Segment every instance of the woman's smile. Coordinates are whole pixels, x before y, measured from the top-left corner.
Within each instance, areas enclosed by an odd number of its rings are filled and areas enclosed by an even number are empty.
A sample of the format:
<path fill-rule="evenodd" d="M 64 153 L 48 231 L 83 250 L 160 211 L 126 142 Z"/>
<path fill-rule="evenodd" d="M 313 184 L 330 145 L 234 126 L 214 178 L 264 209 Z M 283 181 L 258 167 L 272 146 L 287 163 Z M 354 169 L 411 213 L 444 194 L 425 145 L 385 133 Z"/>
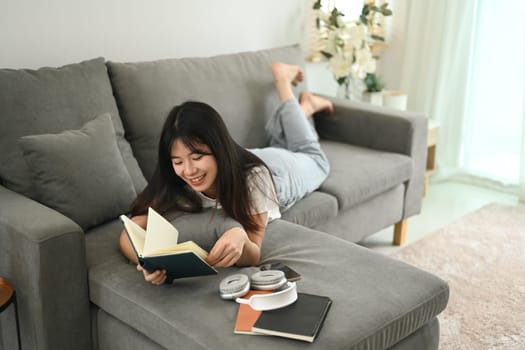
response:
<path fill-rule="evenodd" d="M 203 183 L 204 182 L 203 180 L 205 176 L 206 175 L 203 175 L 189 179 L 190 183 L 193 185 L 197 186 Z"/>
<path fill-rule="evenodd" d="M 205 182 L 206 179 L 205 178 L 206 175 L 201 175 L 199 176 L 186 179 L 186 182 L 190 185 L 196 190 L 202 192 L 204 191 L 197 188 L 201 186 L 206 183 Z"/>

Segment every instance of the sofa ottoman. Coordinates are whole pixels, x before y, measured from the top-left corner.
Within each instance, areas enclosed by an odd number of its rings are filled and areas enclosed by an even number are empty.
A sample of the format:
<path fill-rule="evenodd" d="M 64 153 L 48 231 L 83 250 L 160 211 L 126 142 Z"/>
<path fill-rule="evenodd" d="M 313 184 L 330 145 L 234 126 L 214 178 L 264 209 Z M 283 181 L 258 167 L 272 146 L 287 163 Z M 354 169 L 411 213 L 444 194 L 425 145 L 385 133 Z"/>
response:
<path fill-rule="evenodd" d="M 330 296 L 333 303 L 318 338 L 308 347 L 314 349 L 386 349 L 398 345 L 399 349 L 437 349 L 439 328 L 436 317 L 446 306 L 448 299 L 448 286 L 444 281 L 421 270 L 344 240 L 282 220 L 275 220 L 268 227 L 262 253 L 262 263 L 282 262 L 298 271 L 303 277 L 296 283 L 299 292 Z M 221 299 L 218 292 L 219 283 L 227 275 L 242 272 L 250 275 L 256 268 L 235 268 L 219 269 L 219 275 L 175 280 L 173 284 L 158 287 L 145 283 L 133 265 L 128 264 L 117 249 L 119 222 L 113 222 L 90 231 L 86 237 L 90 298 L 96 309 L 96 344 L 100 350 L 111 349 L 261 349 L 299 349 L 305 346 L 304 342 L 276 337 L 233 334 L 239 304 Z M 402 346 L 403 341 L 417 343 L 418 347 Z M 190 227 L 178 227 L 181 232 Z"/>

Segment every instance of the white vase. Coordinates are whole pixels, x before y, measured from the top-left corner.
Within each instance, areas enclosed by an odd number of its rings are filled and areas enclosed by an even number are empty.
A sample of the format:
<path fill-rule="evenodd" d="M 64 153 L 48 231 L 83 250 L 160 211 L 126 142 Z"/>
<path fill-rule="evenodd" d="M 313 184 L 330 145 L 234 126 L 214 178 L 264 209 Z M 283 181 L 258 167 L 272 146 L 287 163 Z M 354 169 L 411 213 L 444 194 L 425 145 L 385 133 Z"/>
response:
<path fill-rule="evenodd" d="M 363 101 L 375 105 L 382 106 L 383 104 L 383 95 L 382 91 L 374 92 L 366 92 L 366 90 L 363 94 Z"/>
<path fill-rule="evenodd" d="M 407 94 L 401 91 L 390 90 L 387 90 L 383 91 L 383 106 L 390 108 L 401 110 L 406 110 L 407 106 Z"/>
<path fill-rule="evenodd" d="M 342 99 L 349 99 L 349 91 L 347 82 L 342 84 L 339 84 L 336 93 L 336 97 Z"/>
<path fill-rule="evenodd" d="M 365 89 L 365 85 L 363 79 L 356 79 L 351 76 L 349 76 L 347 80 L 341 84 L 338 85 L 336 96 L 339 98 L 352 100 L 357 101 L 363 101 L 363 93 Z"/>

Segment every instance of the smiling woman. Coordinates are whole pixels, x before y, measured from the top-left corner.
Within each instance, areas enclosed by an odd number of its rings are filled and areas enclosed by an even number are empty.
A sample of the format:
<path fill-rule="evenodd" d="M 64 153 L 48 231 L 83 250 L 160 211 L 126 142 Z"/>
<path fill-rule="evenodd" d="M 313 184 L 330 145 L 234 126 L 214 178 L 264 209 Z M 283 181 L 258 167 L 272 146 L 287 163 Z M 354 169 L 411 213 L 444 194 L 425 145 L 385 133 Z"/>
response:
<path fill-rule="evenodd" d="M 275 62 L 271 67 L 275 86 L 281 103 L 265 127 L 271 147 L 247 150 L 233 140 L 222 118 L 215 109 L 206 103 L 189 101 L 174 107 L 168 115 L 160 136 L 157 167 L 148 185 L 132 205 L 133 220 L 142 226 L 146 226 L 148 206 L 163 214 L 169 211 L 196 213 L 211 207 L 221 210 L 228 217 L 237 221 L 239 225 L 223 233 L 212 248 L 207 258 L 209 264 L 215 267 L 257 265 L 260 258 L 260 250 L 268 222 L 281 216 L 281 210 L 286 210 L 301 198 L 317 189 L 326 178 L 329 171 L 328 161 L 320 146 L 311 118 L 312 114 L 325 110 L 332 112 L 331 101 L 304 91 L 299 100 L 295 99 L 291 86 L 299 84 L 303 79 L 302 67 Z M 166 279 L 166 271 L 146 271 L 138 267 L 144 273 L 146 280 L 155 284 L 162 284 Z M 132 261 L 136 262 L 129 240 L 123 231 L 120 242 L 122 252 Z"/>

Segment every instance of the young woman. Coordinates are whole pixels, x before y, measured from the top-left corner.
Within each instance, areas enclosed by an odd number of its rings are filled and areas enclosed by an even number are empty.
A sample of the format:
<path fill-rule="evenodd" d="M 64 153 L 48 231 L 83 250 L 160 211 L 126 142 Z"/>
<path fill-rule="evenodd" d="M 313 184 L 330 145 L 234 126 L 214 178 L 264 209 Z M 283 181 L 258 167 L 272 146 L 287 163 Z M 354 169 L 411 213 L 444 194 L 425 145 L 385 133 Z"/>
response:
<path fill-rule="evenodd" d="M 269 147 L 249 150 L 243 148 L 234 141 L 219 114 L 209 105 L 199 102 L 187 102 L 175 107 L 167 117 L 160 138 L 157 169 L 147 187 L 138 197 L 132 207 L 132 220 L 146 228 L 148 206 L 152 207 L 161 213 L 173 210 L 181 212 L 196 213 L 211 207 L 223 209 L 225 215 L 237 221 L 240 225 L 225 231 L 211 249 L 207 260 L 210 265 L 217 267 L 258 265 L 260 258 L 260 251 L 267 222 L 280 217 L 280 210 L 286 210 L 296 202 L 319 187 L 329 173 L 328 161 L 319 144 L 317 135 L 310 120 L 314 113 L 324 110 L 333 112 L 331 101 L 307 92 L 302 93 L 299 102 L 295 99 L 291 86 L 303 81 L 303 70 L 298 66 L 275 62 L 271 68 L 281 104 L 265 128 L 269 139 Z M 120 247 L 123 254 L 133 262 L 138 262 L 127 236 L 123 230 L 120 237 Z M 150 274 L 137 265 L 137 269 L 143 272 L 146 280 L 154 284 L 163 284 L 167 273 L 161 269 Z"/>

